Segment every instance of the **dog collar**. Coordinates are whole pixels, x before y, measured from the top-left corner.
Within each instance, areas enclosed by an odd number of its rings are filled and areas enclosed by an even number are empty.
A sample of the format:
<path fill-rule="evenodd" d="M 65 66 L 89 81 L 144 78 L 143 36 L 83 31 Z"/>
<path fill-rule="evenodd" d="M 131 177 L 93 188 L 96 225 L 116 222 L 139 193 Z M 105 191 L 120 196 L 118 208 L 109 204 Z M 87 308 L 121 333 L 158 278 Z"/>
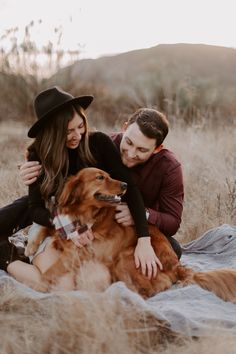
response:
<path fill-rule="evenodd" d="M 78 220 L 72 221 L 70 217 L 67 215 L 58 213 L 58 209 L 55 209 L 53 215 L 54 213 L 53 223 L 57 232 L 59 233 L 61 239 L 71 239 L 88 230 L 88 226 L 86 224 L 82 225 L 81 224 Z"/>

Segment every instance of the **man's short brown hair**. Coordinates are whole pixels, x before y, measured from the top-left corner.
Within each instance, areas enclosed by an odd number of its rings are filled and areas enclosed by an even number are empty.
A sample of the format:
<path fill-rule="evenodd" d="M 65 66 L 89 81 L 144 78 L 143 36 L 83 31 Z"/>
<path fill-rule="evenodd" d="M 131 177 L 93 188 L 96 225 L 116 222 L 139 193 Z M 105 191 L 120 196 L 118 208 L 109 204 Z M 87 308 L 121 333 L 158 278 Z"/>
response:
<path fill-rule="evenodd" d="M 154 109 L 146 108 L 140 108 L 134 113 L 129 117 L 128 122 L 127 121 L 128 126 L 134 123 L 137 123 L 142 133 L 147 137 L 152 139 L 156 139 L 156 145 L 157 147 L 162 144 L 162 143 L 167 135 L 169 130 L 169 123 L 165 115 L 162 113 Z"/>

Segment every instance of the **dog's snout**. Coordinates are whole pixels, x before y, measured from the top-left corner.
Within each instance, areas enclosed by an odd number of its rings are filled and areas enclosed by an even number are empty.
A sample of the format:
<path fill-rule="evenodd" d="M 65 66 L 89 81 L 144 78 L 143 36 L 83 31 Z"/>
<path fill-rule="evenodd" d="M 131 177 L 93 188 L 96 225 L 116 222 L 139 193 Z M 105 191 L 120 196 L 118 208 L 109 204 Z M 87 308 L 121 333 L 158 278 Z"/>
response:
<path fill-rule="evenodd" d="M 121 182 L 121 188 L 122 190 L 126 190 L 127 188 L 127 183 L 123 182 Z"/>

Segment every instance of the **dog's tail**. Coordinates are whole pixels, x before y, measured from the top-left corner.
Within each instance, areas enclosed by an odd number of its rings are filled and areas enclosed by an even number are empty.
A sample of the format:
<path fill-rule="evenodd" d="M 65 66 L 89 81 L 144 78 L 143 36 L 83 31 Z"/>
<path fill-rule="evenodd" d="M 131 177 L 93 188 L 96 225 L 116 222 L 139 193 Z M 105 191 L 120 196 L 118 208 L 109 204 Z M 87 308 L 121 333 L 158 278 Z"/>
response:
<path fill-rule="evenodd" d="M 177 266 L 177 277 L 180 282 L 184 285 L 192 284 L 196 284 L 206 290 L 210 291 L 214 293 L 219 297 L 226 301 L 228 301 L 236 303 L 236 270 L 228 269 L 221 269 L 208 271 L 198 272 L 194 272 L 192 269 L 183 267 L 184 266 Z"/>

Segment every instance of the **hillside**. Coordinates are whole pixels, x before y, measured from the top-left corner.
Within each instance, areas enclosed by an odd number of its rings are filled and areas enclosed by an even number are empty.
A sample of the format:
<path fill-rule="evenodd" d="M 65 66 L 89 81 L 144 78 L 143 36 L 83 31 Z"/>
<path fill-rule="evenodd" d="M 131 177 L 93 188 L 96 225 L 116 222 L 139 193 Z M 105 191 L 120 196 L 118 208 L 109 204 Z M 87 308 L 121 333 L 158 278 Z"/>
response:
<path fill-rule="evenodd" d="M 216 83 L 222 83 L 232 86 L 236 84 L 236 76 L 231 74 L 236 72 L 236 49 L 215 46 L 188 44 L 178 44 L 166 45 L 162 44 L 148 49 L 137 50 L 113 56 L 103 57 L 96 59 L 86 59 L 78 61 L 73 65 L 58 72 L 52 79 L 60 80 L 60 76 L 70 72 L 72 79 L 78 78 L 81 84 L 88 82 L 97 84 L 106 83 L 111 89 L 118 90 L 112 86 L 115 81 L 118 85 L 124 83 L 136 84 L 140 80 L 140 76 L 144 78 L 148 74 L 156 75 L 161 77 L 167 74 L 168 78 L 176 79 L 182 79 L 187 76 L 191 78 L 201 78 L 207 80 L 214 79 Z"/>
<path fill-rule="evenodd" d="M 151 105 L 165 111 L 170 115 L 181 116 L 187 120 L 191 120 L 202 115 L 209 117 L 213 114 L 223 115 L 228 118 L 236 116 L 236 49 L 198 44 L 173 44 L 171 45 L 160 45 L 147 49 L 137 50 L 113 56 L 96 59 L 87 59 L 78 61 L 73 65 L 62 70 L 48 80 L 47 84 L 57 84 L 63 87 L 71 87 L 76 92 L 89 92 L 95 94 L 97 104 L 96 109 L 107 99 L 114 104 L 123 105 L 123 110 L 127 111 L 136 106 Z"/>
<path fill-rule="evenodd" d="M 21 120 L 28 114 L 28 120 L 32 119 L 32 101 L 36 93 L 49 86 L 58 85 L 76 95 L 81 94 L 92 94 L 96 97 L 90 110 L 93 124 L 97 126 L 100 121 L 112 127 L 116 122 L 124 121 L 129 113 L 142 106 L 154 107 L 166 113 L 170 120 L 179 120 L 189 123 L 196 121 L 209 120 L 220 122 L 225 121 L 232 122 L 236 115 L 236 49 L 230 48 L 198 44 L 173 44 L 167 45 L 163 44 L 147 49 L 141 49 L 117 55 L 91 59 L 79 60 L 72 65 L 59 70 L 56 74 L 49 78 L 39 81 L 32 75 L 27 77 L 5 73 L 0 73 L 0 87 L 2 94 L 2 99 L 0 103 L 0 121 L 7 115 L 10 119 Z"/>

